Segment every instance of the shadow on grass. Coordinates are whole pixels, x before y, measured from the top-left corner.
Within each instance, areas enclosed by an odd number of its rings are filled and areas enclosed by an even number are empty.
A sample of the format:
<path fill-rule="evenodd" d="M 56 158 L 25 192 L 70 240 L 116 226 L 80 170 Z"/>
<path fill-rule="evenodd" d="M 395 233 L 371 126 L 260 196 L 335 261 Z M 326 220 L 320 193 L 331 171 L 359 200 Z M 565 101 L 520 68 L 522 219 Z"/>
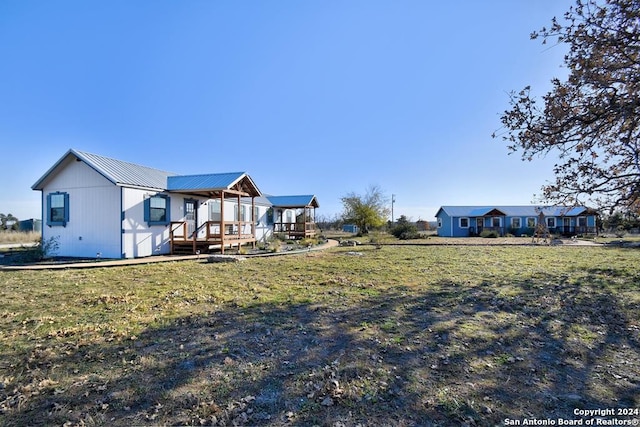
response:
<path fill-rule="evenodd" d="M 332 304 L 215 306 L 205 315 L 179 318 L 162 327 L 149 329 L 136 337 L 117 337 L 104 333 L 104 343 L 84 345 L 80 336 L 56 336 L 22 353 L 2 351 L 5 360 L 21 361 L 11 367 L 14 379 L 0 389 L 2 417 L 5 425 L 71 425 L 94 424 L 125 425 L 416 425 L 503 424 L 505 418 L 576 418 L 574 408 L 638 407 L 640 403 L 640 345 L 637 312 L 619 304 L 619 298 L 603 289 L 567 283 L 565 278 L 548 276 L 513 284 L 508 289 L 487 283 L 470 284 L 442 283 L 421 291 L 399 287 L 384 295 L 372 296 L 363 287 L 359 305 L 336 286 L 327 286 L 327 292 L 334 296 Z"/>

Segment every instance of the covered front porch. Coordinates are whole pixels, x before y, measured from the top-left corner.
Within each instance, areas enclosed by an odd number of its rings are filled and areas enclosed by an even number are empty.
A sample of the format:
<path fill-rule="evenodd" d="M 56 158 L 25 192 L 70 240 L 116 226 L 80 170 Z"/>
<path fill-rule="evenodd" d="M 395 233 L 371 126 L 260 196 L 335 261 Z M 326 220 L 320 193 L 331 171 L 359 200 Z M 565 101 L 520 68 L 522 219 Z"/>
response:
<path fill-rule="evenodd" d="M 230 173 L 228 174 L 218 174 L 169 177 L 168 182 L 168 191 L 199 198 L 205 197 L 209 206 L 209 218 L 205 221 L 199 220 L 197 213 L 197 201 L 185 200 L 184 217 L 181 221 L 171 221 L 169 236 L 171 254 L 196 254 L 208 252 L 212 249 L 218 249 L 224 254 L 225 248 L 250 244 L 255 248 L 256 236 L 255 197 L 260 197 L 261 193 L 251 178 L 246 173 Z M 230 215 L 227 209 L 233 209 L 233 219 L 229 219 Z M 242 201 L 251 200 L 250 204 Z"/>
<path fill-rule="evenodd" d="M 493 208 L 487 212 L 472 212 L 472 214 L 476 214 L 468 219 L 469 223 L 469 236 L 479 236 L 484 231 L 494 231 L 500 236 L 504 236 L 506 231 L 506 214 L 498 209 Z"/>
<path fill-rule="evenodd" d="M 273 229 L 274 233 L 282 233 L 288 238 L 293 239 L 297 239 L 313 237 L 317 234 L 317 226 L 315 222 L 315 209 L 319 207 L 318 199 L 313 195 L 302 195 L 300 196 L 272 196 L 267 198 L 272 203 L 273 215 Z"/>

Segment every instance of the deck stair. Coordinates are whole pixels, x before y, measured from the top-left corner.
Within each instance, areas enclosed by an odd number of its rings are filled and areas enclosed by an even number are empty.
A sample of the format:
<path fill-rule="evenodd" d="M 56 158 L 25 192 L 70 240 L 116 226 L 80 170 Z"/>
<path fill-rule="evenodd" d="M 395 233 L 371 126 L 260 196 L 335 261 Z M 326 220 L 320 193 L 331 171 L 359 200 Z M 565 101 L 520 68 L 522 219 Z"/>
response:
<path fill-rule="evenodd" d="M 197 241 L 195 243 L 191 240 L 179 241 L 181 240 L 173 240 L 173 255 L 194 255 L 198 253 L 203 254 L 209 252 L 209 247 L 211 243 L 205 240 Z"/>

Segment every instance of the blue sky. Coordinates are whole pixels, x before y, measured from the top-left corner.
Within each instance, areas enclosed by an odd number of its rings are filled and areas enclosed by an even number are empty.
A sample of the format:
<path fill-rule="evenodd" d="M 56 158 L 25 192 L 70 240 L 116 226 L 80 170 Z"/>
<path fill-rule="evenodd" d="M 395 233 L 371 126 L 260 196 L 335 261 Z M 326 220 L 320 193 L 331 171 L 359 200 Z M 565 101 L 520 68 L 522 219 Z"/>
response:
<path fill-rule="evenodd" d="M 574 1 L 566 0 L 356 1 L 117 1 L 7 1 L 0 3 L 0 211 L 23 219 L 40 216 L 40 195 L 29 188 L 69 147 L 182 174 L 247 171 L 263 192 L 271 194 L 316 194 L 321 206 L 317 214 L 332 215 L 341 212 L 340 198 L 350 192 L 363 193 L 371 185 L 378 185 L 389 197 L 395 193 L 395 215 L 431 220 L 440 205 L 530 204 L 544 182 L 552 179 L 553 158 L 522 162 L 519 155 L 508 155 L 506 144 L 490 135 L 500 128 L 500 113 L 508 108 L 508 92 L 532 85 L 536 94 L 549 90 L 551 78 L 566 75 L 562 65 L 565 46 L 549 46 L 528 39 L 531 32 L 549 24 L 553 16 L 561 17 Z"/>

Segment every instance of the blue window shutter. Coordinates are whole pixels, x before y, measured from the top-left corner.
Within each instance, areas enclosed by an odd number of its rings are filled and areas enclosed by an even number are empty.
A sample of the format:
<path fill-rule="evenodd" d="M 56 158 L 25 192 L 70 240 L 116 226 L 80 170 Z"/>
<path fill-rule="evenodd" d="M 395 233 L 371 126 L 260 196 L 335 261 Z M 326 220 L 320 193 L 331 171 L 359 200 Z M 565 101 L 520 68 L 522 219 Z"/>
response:
<path fill-rule="evenodd" d="M 150 198 L 145 198 L 144 201 L 144 221 L 148 223 L 150 220 Z"/>
<path fill-rule="evenodd" d="M 69 196 L 69 194 L 68 193 L 64 193 L 64 220 L 63 225 L 66 226 L 66 223 L 69 222 L 70 218 Z"/>
<path fill-rule="evenodd" d="M 48 226 L 51 226 L 51 194 L 48 194 L 46 200 L 46 221 Z"/>
<path fill-rule="evenodd" d="M 170 196 L 158 195 L 153 197 L 162 197 L 165 201 L 165 217 L 163 221 L 152 221 L 151 212 L 151 201 L 152 197 L 146 198 L 144 201 L 144 220 L 148 226 L 159 225 L 166 225 L 170 223 Z"/>

